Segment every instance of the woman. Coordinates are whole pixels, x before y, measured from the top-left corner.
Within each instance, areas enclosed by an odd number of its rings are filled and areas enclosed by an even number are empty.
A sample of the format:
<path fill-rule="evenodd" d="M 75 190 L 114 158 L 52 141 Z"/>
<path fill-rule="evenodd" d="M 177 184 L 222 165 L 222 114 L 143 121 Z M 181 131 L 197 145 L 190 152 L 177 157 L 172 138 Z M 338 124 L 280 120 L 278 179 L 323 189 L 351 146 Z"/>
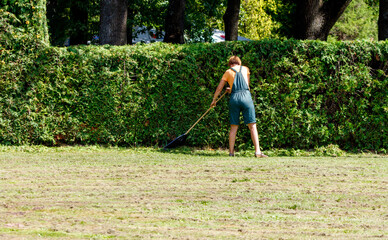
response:
<path fill-rule="evenodd" d="M 234 148 L 237 132 L 240 122 L 240 114 L 242 111 L 244 122 L 248 126 L 255 149 L 255 157 L 269 157 L 262 153 L 260 149 L 257 129 L 256 124 L 256 119 L 255 110 L 249 87 L 250 81 L 250 74 L 249 70 L 246 66 L 242 66 L 240 58 L 236 56 L 232 56 L 229 60 L 229 69 L 225 72 L 214 94 L 213 100 L 211 104 L 213 108 L 216 104 L 216 100 L 221 92 L 226 83 L 228 83 L 230 87 L 226 89 L 231 95 L 229 104 L 230 120 L 231 126 L 229 136 L 229 156 L 234 156 Z"/>

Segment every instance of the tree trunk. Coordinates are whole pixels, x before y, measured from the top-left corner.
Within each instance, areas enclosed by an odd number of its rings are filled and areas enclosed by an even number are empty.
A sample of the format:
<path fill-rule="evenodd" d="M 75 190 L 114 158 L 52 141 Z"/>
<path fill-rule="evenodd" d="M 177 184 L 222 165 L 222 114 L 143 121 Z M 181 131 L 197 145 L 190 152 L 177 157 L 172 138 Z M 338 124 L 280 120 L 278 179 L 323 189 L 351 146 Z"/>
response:
<path fill-rule="evenodd" d="M 100 43 L 102 44 L 119 45 L 123 45 L 127 44 L 127 0 L 101 0 L 100 27 Z"/>
<path fill-rule="evenodd" d="M 380 0 L 379 5 L 379 11 L 378 30 L 378 40 L 384 40 L 388 39 L 388 0 Z"/>
<path fill-rule="evenodd" d="M 184 42 L 184 20 L 185 14 L 186 0 L 170 0 L 166 16 L 165 23 L 165 31 L 164 42 L 183 44 Z"/>
<path fill-rule="evenodd" d="M 223 17 L 225 28 L 225 40 L 228 41 L 236 41 L 238 38 L 238 24 L 239 18 L 240 6 L 241 0 L 228 0 L 227 7 L 225 14 L 224 13 Z"/>
<path fill-rule="evenodd" d="M 294 37 L 298 39 L 312 39 L 327 40 L 327 38 L 331 29 L 349 4 L 352 0 L 297 0 L 296 21 L 294 32 Z"/>

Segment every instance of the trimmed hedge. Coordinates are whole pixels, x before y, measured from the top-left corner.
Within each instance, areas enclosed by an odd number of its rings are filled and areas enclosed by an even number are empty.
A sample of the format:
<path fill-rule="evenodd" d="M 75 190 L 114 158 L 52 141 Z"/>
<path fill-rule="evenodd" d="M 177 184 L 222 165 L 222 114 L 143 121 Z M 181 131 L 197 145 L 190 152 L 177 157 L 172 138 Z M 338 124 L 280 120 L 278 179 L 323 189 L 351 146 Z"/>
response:
<path fill-rule="evenodd" d="M 332 42 L 285 40 L 264 40 L 247 42 L 228 42 L 213 44 L 174 45 L 161 43 L 118 47 L 108 46 L 85 46 L 64 48 L 48 47 L 21 56 L 14 52 L 7 52 L 0 48 L 0 93 L 0 144 L 96 144 L 162 146 L 186 131 L 209 107 L 214 91 L 227 67 L 228 56 L 238 55 L 251 71 L 251 91 L 255 101 L 260 141 L 263 148 L 299 148 L 306 149 L 335 144 L 346 150 L 364 149 L 375 150 L 387 149 L 388 89 L 388 42 Z M 229 123 L 227 96 L 190 132 L 187 144 L 193 146 L 227 147 Z M 250 136 L 246 127 L 240 127 L 236 146 L 241 149 L 251 147 Z"/>
<path fill-rule="evenodd" d="M 46 0 L 37 0 L 33 1 L 29 0 L 0 0 L 0 45 L 1 49 L 10 50 L 15 50 L 27 52 L 32 52 L 39 48 L 49 46 L 49 38 L 46 17 Z"/>

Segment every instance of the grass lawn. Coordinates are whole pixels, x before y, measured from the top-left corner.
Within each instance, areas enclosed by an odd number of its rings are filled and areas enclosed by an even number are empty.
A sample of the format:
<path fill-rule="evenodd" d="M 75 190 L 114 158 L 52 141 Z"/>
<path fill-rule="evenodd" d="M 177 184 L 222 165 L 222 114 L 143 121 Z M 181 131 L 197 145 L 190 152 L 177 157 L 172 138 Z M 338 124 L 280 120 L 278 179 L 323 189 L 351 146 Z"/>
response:
<path fill-rule="evenodd" d="M 388 239 L 388 157 L 379 155 L 355 155 L 343 157 L 272 157 L 265 159 L 256 159 L 245 154 L 233 158 L 227 157 L 227 152 L 183 150 L 165 152 L 150 148 L 127 149 L 94 147 L 72 147 L 56 148 L 34 147 L 0 147 L 0 239 L 234 239 Z"/>

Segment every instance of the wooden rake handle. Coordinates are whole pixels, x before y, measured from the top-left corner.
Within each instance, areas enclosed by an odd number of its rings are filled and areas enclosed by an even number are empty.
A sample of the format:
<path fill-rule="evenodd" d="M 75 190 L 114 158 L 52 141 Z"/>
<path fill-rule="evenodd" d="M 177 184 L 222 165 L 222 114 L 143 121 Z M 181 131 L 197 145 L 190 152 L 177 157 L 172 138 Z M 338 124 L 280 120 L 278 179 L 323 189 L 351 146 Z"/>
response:
<path fill-rule="evenodd" d="M 215 107 L 211 106 L 199 119 L 195 122 L 185 134 L 185 135 L 189 133 L 200 120 L 202 120 L 203 117 L 213 108 Z M 226 93 L 226 91 L 217 99 L 216 103 L 222 98 L 223 98 Z"/>

